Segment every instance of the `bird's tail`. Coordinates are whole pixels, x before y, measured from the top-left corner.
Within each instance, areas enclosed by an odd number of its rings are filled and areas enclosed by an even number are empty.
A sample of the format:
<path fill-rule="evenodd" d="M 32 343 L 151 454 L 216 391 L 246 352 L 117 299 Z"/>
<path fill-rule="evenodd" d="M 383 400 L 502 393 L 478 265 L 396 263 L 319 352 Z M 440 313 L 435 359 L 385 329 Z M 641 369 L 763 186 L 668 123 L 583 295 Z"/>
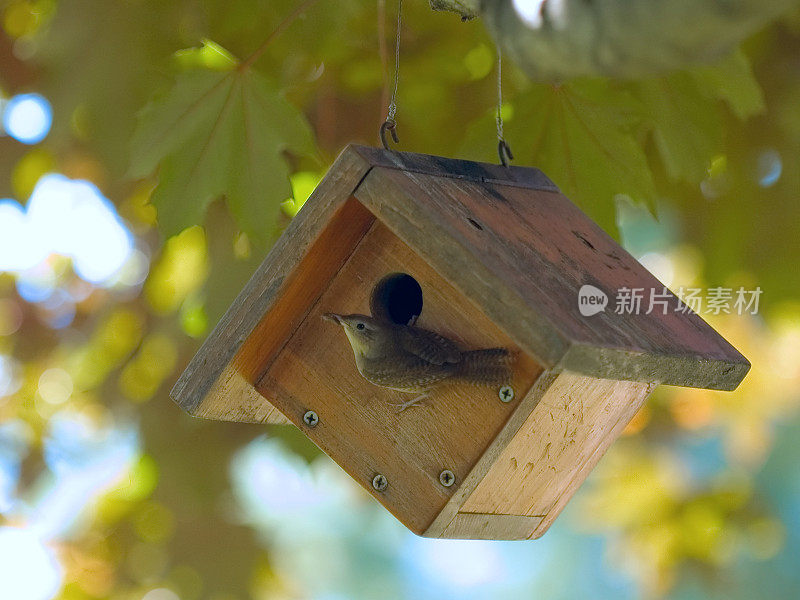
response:
<path fill-rule="evenodd" d="M 511 369 L 513 356 L 506 348 L 492 348 L 464 352 L 455 376 L 462 381 L 476 385 L 495 386 L 502 386 L 510 383 L 512 378 Z"/>

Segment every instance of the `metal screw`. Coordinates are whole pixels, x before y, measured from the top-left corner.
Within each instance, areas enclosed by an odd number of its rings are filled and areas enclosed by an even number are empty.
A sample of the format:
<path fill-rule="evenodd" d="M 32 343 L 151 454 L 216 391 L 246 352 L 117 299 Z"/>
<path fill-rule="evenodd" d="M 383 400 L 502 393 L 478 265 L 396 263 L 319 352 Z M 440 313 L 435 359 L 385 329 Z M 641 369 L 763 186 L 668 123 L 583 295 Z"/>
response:
<path fill-rule="evenodd" d="M 505 403 L 511 402 L 514 399 L 515 395 L 514 389 L 510 386 L 507 385 L 500 388 L 498 394 L 501 401 Z"/>
<path fill-rule="evenodd" d="M 374 476 L 372 481 L 372 485 L 374 489 L 380 492 L 385 490 L 388 485 L 388 481 L 382 474 L 378 474 Z"/>
<path fill-rule="evenodd" d="M 319 418 L 317 414 L 313 411 L 310 410 L 305 413 L 303 417 L 303 421 L 310 427 L 315 427 L 319 422 Z"/>
<path fill-rule="evenodd" d="M 444 487 L 448 487 L 452 486 L 455 481 L 455 476 L 453 472 L 449 470 L 443 470 L 439 476 L 439 481 Z"/>

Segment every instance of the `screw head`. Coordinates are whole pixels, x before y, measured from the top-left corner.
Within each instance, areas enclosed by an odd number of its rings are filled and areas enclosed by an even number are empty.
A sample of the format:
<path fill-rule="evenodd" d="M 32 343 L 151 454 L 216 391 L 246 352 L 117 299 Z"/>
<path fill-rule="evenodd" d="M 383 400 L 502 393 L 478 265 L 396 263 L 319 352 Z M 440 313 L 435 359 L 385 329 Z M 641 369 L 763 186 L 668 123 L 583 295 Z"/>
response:
<path fill-rule="evenodd" d="M 502 402 L 506 403 L 510 402 L 514 399 L 515 395 L 514 389 L 510 386 L 506 385 L 500 388 L 498 394 L 499 397 Z"/>
<path fill-rule="evenodd" d="M 439 476 L 439 480 L 441 484 L 445 487 L 451 487 L 454 483 L 456 479 L 454 473 L 450 470 L 445 469 L 441 472 Z"/>
<path fill-rule="evenodd" d="M 315 427 L 319 422 L 319 418 L 317 414 L 313 411 L 310 410 L 305 413 L 303 417 L 303 421 L 310 427 Z"/>
<path fill-rule="evenodd" d="M 372 481 L 372 485 L 375 490 L 381 492 L 387 488 L 388 484 L 386 477 L 381 474 L 376 474 Z"/>

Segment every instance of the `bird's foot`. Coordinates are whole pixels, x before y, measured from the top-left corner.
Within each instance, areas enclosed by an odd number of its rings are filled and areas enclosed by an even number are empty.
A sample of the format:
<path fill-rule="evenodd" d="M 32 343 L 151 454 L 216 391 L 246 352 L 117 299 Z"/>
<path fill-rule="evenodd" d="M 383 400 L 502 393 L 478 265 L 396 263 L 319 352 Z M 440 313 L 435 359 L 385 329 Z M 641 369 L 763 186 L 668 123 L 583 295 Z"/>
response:
<path fill-rule="evenodd" d="M 396 412 L 399 413 L 403 412 L 404 410 L 413 406 L 418 406 L 425 400 L 430 396 L 427 394 L 422 394 L 410 400 L 405 401 L 396 403 L 390 401 L 389 404 L 397 408 Z"/>

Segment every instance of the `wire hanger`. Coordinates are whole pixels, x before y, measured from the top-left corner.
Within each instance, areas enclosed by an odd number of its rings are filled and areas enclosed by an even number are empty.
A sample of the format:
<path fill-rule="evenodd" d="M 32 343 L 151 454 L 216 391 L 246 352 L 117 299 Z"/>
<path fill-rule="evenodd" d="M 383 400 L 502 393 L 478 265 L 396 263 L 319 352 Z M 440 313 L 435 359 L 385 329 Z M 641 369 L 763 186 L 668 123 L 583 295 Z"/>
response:
<path fill-rule="evenodd" d="M 388 107 L 387 118 L 381 126 L 379 133 L 383 147 L 388 150 L 390 149 L 386 136 L 387 132 L 390 133 L 395 144 L 399 143 L 399 139 L 397 134 L 395 117 L 397 110 L 396 98 L 398 89 L 399 75 L 400 44 L 401 38 L 402 12 L 402 0 L 398 0 L 398 5 L 396 31 L 395 60 L 394 81 L 393 89 Z"/>
<path fill-rule="evenodd" d="M 505 167 L 509 166 L 509 160 L 513 160 L 514 157 L 510 147 L 504 138 L 502 111 L 502 53 L 500 47 L 497 45 L 497 97 L 496 122 L 498 145 L 498 153 L 501 164 Z"/>

